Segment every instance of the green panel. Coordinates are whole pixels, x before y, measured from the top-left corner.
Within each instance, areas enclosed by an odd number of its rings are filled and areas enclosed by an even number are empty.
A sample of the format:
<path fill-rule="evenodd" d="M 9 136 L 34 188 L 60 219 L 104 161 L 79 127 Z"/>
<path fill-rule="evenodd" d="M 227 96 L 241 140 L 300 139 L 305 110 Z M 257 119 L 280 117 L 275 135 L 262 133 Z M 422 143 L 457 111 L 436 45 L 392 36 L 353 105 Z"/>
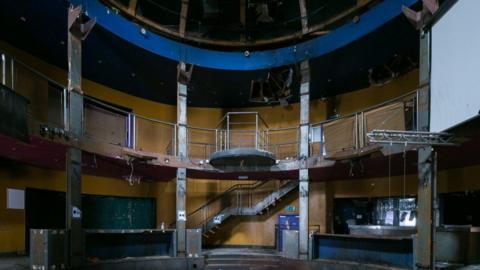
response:
<path fill-rule="evenodd" d="M 85 195 L 82 202 L 83 208 L 83 228 L 88 229 L 148 229 L 156 227 L 156 203 L 154 198 L 133 198 L 123 197 L 103 196 Z"/>

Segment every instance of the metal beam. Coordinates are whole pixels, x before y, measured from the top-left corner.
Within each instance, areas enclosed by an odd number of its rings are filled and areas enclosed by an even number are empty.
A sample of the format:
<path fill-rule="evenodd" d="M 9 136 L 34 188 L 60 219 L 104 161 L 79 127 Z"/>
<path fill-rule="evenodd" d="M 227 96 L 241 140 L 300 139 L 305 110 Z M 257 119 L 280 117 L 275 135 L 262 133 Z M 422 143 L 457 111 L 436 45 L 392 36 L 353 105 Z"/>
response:
<path fill-rule="evenodd" d="M 80 140 L 83 134 L 83 96 L 81 86 L 81 79 L 82 75 L 81 70 L 82 42 L 88 35 L 95 23 L 95 20 L 81 21 L 80 16 L 82 12 L 81 6 L 68 9 L 68 89 L 69 104 L 68 109 L 68 126 L 66 127 L 75 140 Z M 82 219 L 81 194 L 82 151 L 78 148 L 71 147 L 67 149 L 66 156 L 66 228 L 70 236 L 66 238 L 67 256 L 67 263 L 71 269 L 79 269 L 82 265 L 84 253 L 83 248 Z"/>
<path fill-rule="evenodd" d="M 433 148 L 429 146 L 418 149 L 418 222 L 417 229 L 418 233 L 416 249 L 416 259 L 415 266 L 419 269 L 433 269 L 435 260 L 434 252 L 435 228 L 436 194 L 436 154 Z M 424 91 L 419 91 L 418 126 L 420 131 L 429 131 L 429 95 L 430 73 L 430 48 L 431 36 L 430 32 L 421 33 L 420 42 L 420 86 L 424 86 Z"/>
<path fill-rule="evenodd" d="M 305 0 L 299 0 L 300 11 L 302 30 L 302 34 L 304 35 L 309 33 L 308 21 L 308 17 L 306 4 Z"/>
<path fill-rule="evenodd" d="M 299 254 L 300 258 L 307 259 L 308 257 L 308 244 L 309 234 L 308 230 L 309 226 L 309 173 L 306 161 L 309 155 L 309 129 L 310 121 L 309 123 L 310 75 L 309 61 L 303 61 L 300 65 L 301 74 L 300 97 L 300 148 L 299 155 L 300 159 L 299 182 L 299 241 Z"/>
<path fill-rule="evenodd" d="M 243 41 L 246 39 L 246 12 L 247 6 L 246 4 L 247 0 L 240 0 L 240 18 L 240 23 L 242 26 L 244 31 L 243 32 L 240 39 Z"/>
<path fill-rule="evenodd" d="M 179 36 L 182 38 L 186 37 L 185 36 L 186 26 L 186 22 L 188 14 L 188 10 L 189 0 L 181 0 L 180 20 L 179 27 Z"/>
<path fill-rule="evenodd" d="M 180 160 L 186 160 L 188 155 L 187 140 L 187 86 L 190 80 L 191 72 L 187 72 L 186 67 L 186 63 L 180 61 L 177 68 L 177 141 L 177 153 Z M 177 239 L 177 255 L 182 257 L 186 255 L 186 193 L 187 189 L 186 180 L 186 168 L 177 168 L 176 191 L 176 211 L 177 215 L 176 219 Z M 188 14 L 188 8 L 189 0 L 181 0 L 181 6 L 179 28 L 179 34 L 181 38 L 185 38 L 186 25 L 186 21 Z"/>
<path fill-rule="evenodd" d="M 130 0 L 129 3 L 128 7 L 128 11 L 131 15 L 135 16 L 136 12 L 136 9 L 138 0 Z"/>

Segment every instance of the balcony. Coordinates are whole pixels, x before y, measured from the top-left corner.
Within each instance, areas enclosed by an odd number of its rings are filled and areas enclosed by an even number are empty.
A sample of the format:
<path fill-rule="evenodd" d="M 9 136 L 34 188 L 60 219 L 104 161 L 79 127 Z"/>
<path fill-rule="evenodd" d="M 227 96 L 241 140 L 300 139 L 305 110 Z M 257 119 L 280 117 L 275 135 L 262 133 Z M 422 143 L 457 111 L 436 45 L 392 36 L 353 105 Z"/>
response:
<path fill-rule="evenodd" d="M 199 171 L 224 171 L 209 164 L 219 154 L 242 149 L 248 149 L 261 156 L 267 163 L 253 171 L 285 171 L 298 169 L 300 160 L 305 158 L 313 160 L 307 164 L 310 167 L 331 165 L 330 161 L 357 159 L 383 150 L 381 146 L 369 141 L 366 134 L 374 129 L 403 130 L 417 130 L 418 92 L 423 90 L 416 90 L 367 109 L 333 119 L 311 124 L 309 138 L 310 149 L 308 157 L 299 157 L 299 127 L 275 128 L 270 126 L 258 112 L 229 112 L 212 128 L 187 126 L 187 143 L 188 161 L 178 161 L 177 124 L 156 119 L 138 114 L 132 109 L 84 95 L 83 121 L 84 131 L 82 138 L 69 138 L 67 115 L 69 102 L 66 88 L 12 57 L 2 53 L 1 75 L 3 87 L 9 88 L 29 101 L 27 112 L 30 133 L 34 136 L 61 145 L 76 145 L 82 147 L 84 151 L 117 159 L 135 159 L 155 165 L 176 167 L 182 166 Z M 235 166 L 237 170 L 242 166 L 238 159 Z M 323 165 L 317 165 L 323 161 L 328 162 Z"/>

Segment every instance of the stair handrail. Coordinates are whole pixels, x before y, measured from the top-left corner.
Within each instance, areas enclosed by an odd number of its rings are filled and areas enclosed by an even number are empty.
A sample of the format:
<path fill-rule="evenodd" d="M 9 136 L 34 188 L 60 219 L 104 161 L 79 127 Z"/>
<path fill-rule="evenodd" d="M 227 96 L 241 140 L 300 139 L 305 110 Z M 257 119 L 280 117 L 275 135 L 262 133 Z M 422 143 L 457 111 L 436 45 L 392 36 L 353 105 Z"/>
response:
<path fill-rule="evenodd" d="M 209 205 L 217 200 L 226 196 L 232 192 L 239 190 L 254 189 L 260 188 L 261 187 L 268 183 L 271 183 L 271 181 L 258 181 L 252 184 L 238 184 L 231 187 L 221 194 L 218 195 L 211 199 L 206 203 L 188 215 L 187 216 L 187 217 L 199 211 L 200 211 Z M 280 189 L 284 186 L 290 184 L 291 184 L 292 180 L 280 180 L 278 186 L 274 192 L 278 191 Z M 202 226 L 210 220 L 212 219 L 212 217 L 208 217 L 200 223 L 195 225 L 196 226 Z M 234 206 L 225 206 L 225 207 L 221 209 L 218 213 L 222 212 L 226 209 L 233 207 Z M 256 205 L 262 201 L 263 200 L 256 202 L 253 204 Z M 271 195 L 267 195 L 267 196 L 262 199 L 264 200 Z M 250 207 L 256 207 L 252 205 L 251 205 Z M 245 187 L 240 187 L 242 186 L 247 186 Z"/>
<path fill-rule="evenodd" d="M 211 198 L 205 203 L 201 206 L 199 207 L 195 210 L 187 214 L 187 219 L 196 213 L 207 207 L 213 203 L 214 202 L 226 196 L 236 190 L 245 189 L 254 189 L 268 182 L 269 181 L 256 181 L 255 183 L 249 184 L 236 184 L 232 186 L 223 192 Z M 176 223 L 177 222 L 172 222 L 169 227 L 173 227 Z"/>

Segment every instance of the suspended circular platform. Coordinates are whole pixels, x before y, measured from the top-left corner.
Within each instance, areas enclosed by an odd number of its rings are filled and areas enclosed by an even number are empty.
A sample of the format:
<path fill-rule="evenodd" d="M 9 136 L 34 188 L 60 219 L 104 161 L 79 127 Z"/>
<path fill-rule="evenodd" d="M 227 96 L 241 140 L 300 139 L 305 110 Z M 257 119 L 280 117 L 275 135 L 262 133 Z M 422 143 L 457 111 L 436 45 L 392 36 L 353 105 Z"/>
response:
<path fill-rule="evenodd" d="M 274 155 L 268 151 L 260 150 L 252 148 L 235 148 L 237 149 L 232 149 L 214 152 L 210 157 L 210 164 L 216 168 L 227 169 L 252 170 L 250 169 L 270 167 L 275 164 L 276 160 Z"/>

